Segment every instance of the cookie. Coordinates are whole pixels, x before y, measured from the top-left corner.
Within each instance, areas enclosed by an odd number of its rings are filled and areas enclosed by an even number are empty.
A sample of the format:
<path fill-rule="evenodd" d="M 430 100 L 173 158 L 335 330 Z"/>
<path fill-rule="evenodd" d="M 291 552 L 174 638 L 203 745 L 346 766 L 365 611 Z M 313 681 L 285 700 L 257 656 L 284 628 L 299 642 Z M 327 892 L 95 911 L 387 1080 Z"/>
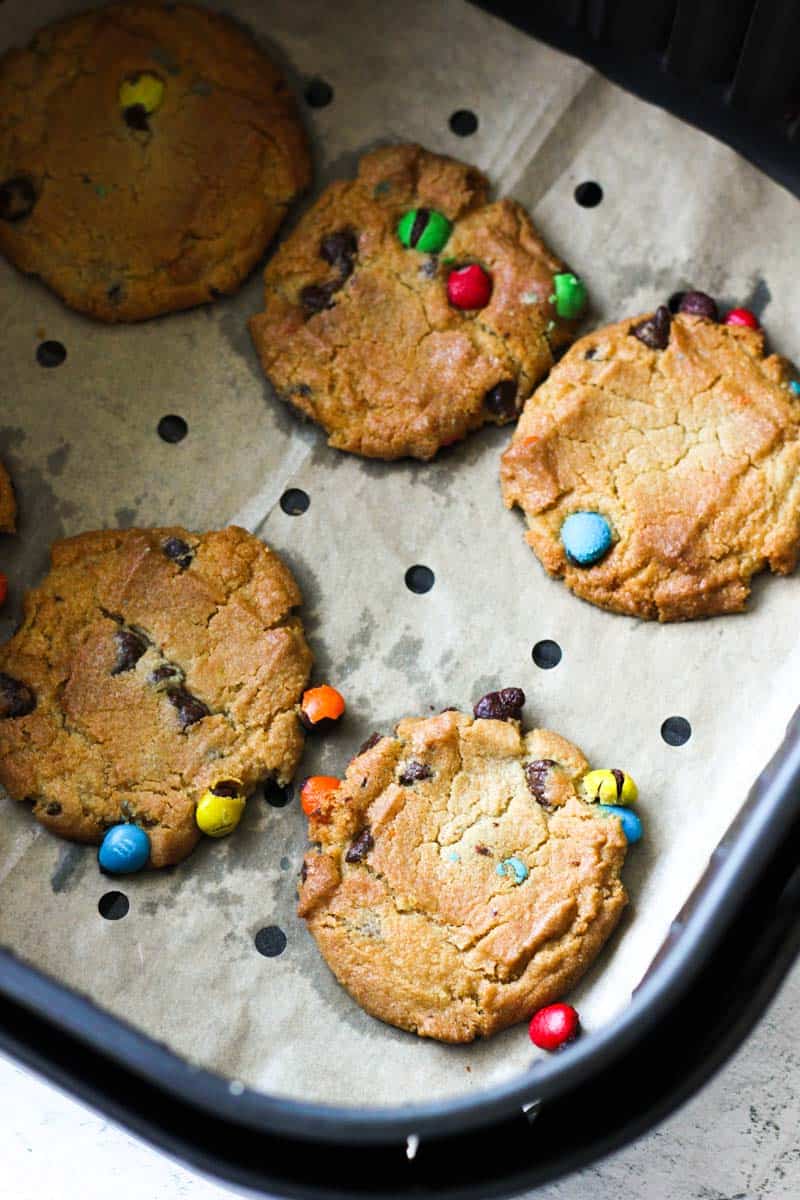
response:
<path fill-rule="evenodd" d="M 505 504 L 523 509 L 530 527 L 526 538 L 548 572 L 562 579 L 575 594 L 603 608 L 643 618 L 673 621 L 741 611 L 745 606 L 753 575 L 767 568 L 784 575 L 795 569 L 800 543 L 800 399 L 791 386 L 791 365 L 777 355 L 766 355 L 762 332 L 687 312 L 672 316 L 664 306 L 657 313 L 611 325 L 577 341 L 529 401 L 501 463 Z"/>
<path fill-rule="evenodd" d="M 14 533 L 16 528 L 16 501 L 10 478 L 1 461 L 0 464 L 0 533 Z"/>
<path fill-rule="evenodd" d="M 310 160 L 305 136 L 284 76 L 241 29 L 225 17 L 187 5 L 122 3 L 70 18 L 41 30 L 28 49 L 10 51 L 0 62 L 0 249 L 20 270 L 37 275 L 70 306 L 105 321 L 134 321 L 203 303 L 237 289 L 278 229 L 292 200 L 310 181 Z"/>
<path fill-rule="evenodd" d="M 356 180 L 339 181 L 327 188 L 268 264 L 265 273 L 265 310 L 250 320 L 250 330 L 264 370 L 279 394 L 327 430 L 330 446 L 369 457 L 430 459 L 438 450 L 488 422 L 501 424 L 514 419 L 537 382 L 547 373 L 559 348 L 571 341 L 586 289 L 545 246 L 521 205 L 509 199 L 487 204 L 488 181 L 476 168 L 429 152 L 414 144 L 381 148 L 361 158 Z"/>
<path fill-rule="evenodd" d="M 468 1042 L 530 1017 L 533 1010 L 562 996 L 587 969 L 617 923 L 627 898 L 620 877 L 627 844 L 619 823 L 579 797 L 576 785 L 589 767 L 581 752 L 558 734 L 540 729 L 522 734 L 518 720 L 476 719 L 451 709 L 433 718 L 401 720 L 394 735 L 372 740 L 350 763 L 343 784 L 310 810 L 309 838 L 319 846 L 306 853 L 299 891 L 299 909 L 334 975 L 367 1012 L 403 1029 L 448 1042 Z"/>
<path fill-rule="evenodd" d="M 237 780 L 246 794 L 268 776 L 285 785 L 294 773 L 304 741 L 295 708 L 308 677 L 311 658 L 295 608 L 302 600 L 291 573 L 271 550 L 244 530 L 232 527 L 216 532 L 193 534 L 177 528 L 86 533 L 54 544 L 51 570 L 41 586 L 27 594 L 22 627 L 0 651 L 0 781 L 12 798 L 32 804 L 35 817 L 58 835 L 81 842 L 99 842 L 108 827 L 130 820 L 148 831 L 154 867 L 178 862 L 190 852 L 200 836 L 194 809 L 205 791 L 221 781 Z"/>

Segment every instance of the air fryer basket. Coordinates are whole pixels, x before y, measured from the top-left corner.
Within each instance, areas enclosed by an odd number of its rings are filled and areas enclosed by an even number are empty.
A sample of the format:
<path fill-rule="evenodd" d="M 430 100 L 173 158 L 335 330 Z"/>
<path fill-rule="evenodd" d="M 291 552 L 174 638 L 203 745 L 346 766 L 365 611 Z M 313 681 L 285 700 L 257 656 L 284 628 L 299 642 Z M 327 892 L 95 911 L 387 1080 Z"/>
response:
<path fill-rule="evenodd" d="M 204 843 L 181 868 L 120 880 L 112 897 L 89 849 L 62 844 L 37 827 L 22 806 L 0 805 L 0 1045 L 167 1149 L 246 1187 L 284 1195 L 502 1194 L 520 1190 L 579 1164 L 634 1135 L 689 1093 L 737 1043 L 781 979 L 797 948 L 800 728 L 792 718 L 800 653 L 795 627 L 799 579 L 763 579 L 747 615 L 665 628 L 612 616 L 582 604 L 545 576 L 524 544 L 522 521 L 500 502 L 496 468 L 509 430 L 486 430 L 428 464 L 367 462 L 329 450 L 320 432 L 289 415 L 263 382 L 244 324 L 261 300 L 260 278 L 213 307 L 130 327 L 105 328 L 69 312 L 41 287 L 0 262 L 0 316 L 6 361 L 0 391 L 0 458 L 9 463 L 21 503 L 21 534 L 0 546 L 12 597 L 0 616 L 0 636 L 11 633 L 24 588 L 41 576 L 53 538 L 91 527 L 177 523 L 201 530 L 234 520 L 257 532 L 287 559 L 300 581 L 317 677 L 341 686 L 350 706 L 345 724 L 330 738 L 308 746 L 301 772 L 337 773 L 366 735 L 410 713 L 469 703 L 491 687 L 520 683 L 529 695 L 525 721 L 558 729 L 583 747 L 594 764 L 626 766 L 639 782 L 646 836 L 625 867 L 632 903 L 620 929 L 574 997 L 588 1033 L 562 1054 L 545 1059 L 532 1050 L 522 1027 L 466 1049 L 420 1041 L 367 1018 L 335 984 L 294 912 L 294 882 L 306 839 L 298 803 L 275 807 L 254 796 L 239 832 L 223 843 Z M 796 200 L 719 142 L 615 87 L 590 69 L 460 0 L 387 6 L 358 3 L 229 0 L 225 6 L 283 60 L 306 107 L 318 167 L 315 188 L 353 170 L 358 154 L 380 141 L 408 139 L 479 163 L 497 186 L 527 204 L 548 241 L 588 280 L 594 325 L 648 309 L 690 283 L 759 312 L 775 349 L 797 358 L 792 240 Z M 83 8 L 82 0 L 45 0 L 31 13 L 20 0 L 5 0 L 0 40 L 15 45 L 54 15 Z M 183 417 L 189 432 L 179 443 L 158 438 L 159 421 L 167 414 Z M 49 339 L 64 344 L 67 358 L 54 369 L 38 364 L 36 348 Z M 433 570 L 433 589 L 417 595 L 403 581 L 414 563 Z M 311 504 L 299 515 L 280 501 L 290 487 L 305 491 Z M 563 656 L 553 669 L 532 649 L 555 640 Z M 602 203 L 584 208 L 578 184 L 602 187 Z"/>

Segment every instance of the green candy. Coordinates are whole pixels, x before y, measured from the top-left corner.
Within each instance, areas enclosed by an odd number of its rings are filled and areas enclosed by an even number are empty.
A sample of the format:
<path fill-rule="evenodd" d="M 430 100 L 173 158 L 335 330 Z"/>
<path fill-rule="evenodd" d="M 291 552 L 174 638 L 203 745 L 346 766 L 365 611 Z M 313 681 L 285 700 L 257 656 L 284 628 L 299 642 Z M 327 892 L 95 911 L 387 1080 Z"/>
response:
<path fill-rule="evenodd" d="M 572 273 L 560 273 L 553 277 L 554 294 L 555 305 L 558 316 L 568 319 L 573 319 L 579 317 L 586 307 L 587 299 L 587 292 L 584 283 Z"/>
<path fill-rule="evenodd" d="M 421 208 L 410 210 L 403 215 L 397 226 L 397 237 L 406 248 L 412 248 L 424 253 L 435 254 L 439 253 L 445 245 L 452 230 L 451 222 L 442 214 L 434 209 Z"/>

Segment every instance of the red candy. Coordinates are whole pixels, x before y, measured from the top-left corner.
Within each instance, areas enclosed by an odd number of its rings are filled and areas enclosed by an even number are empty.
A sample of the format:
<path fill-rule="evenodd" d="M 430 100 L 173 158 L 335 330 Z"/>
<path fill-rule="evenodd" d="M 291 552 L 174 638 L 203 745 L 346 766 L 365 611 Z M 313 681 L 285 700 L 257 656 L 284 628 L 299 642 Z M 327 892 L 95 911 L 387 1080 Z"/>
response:
<path fill-rule="evenodd" d="M 0 571 L 0 607 L 4 603 L 7 596 L 8 588 L 8 581 L 6 576 Z"/>
<path fill-rule="evenodd" d="M 724 324 L 732 326 L 741 326 L 755 329 L 759 329 L 759 322 L 752 312 L 744 308 L 735 308 L 728 313 L 725 319 Z"/>
<path fill-rule="evenodd" d="M 492 290 L 491 278 L 485 270 L 476 263 L 452 270 L 447 279 L 447 292 L 449 303 L 460 310 L 474 310 L 484 308 L 489 302 Z"/>
<path fill-rule="evenodd" d="M 529 1035 L 532 1042 L 539 1048 L 550 1051 L 556 1050 L 576 1038 L 580 1028 L 580 1020 L 577 1011 L 570 1005 L 563 1003 L 556 1003 L 540 1009 L 532 1016 L 529 1026 Z"/>

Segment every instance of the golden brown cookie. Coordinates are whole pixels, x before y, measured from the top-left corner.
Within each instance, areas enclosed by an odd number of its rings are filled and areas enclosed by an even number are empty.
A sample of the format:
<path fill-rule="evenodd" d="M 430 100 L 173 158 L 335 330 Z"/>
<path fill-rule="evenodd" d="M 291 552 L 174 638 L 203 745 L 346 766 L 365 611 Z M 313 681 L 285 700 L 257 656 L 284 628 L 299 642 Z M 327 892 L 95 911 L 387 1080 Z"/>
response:
<path fill-rule="evenodd" d="M 506 505 L 522 507 L 530 527 L 526 538 L 545 567 L 579 596 L 611 611 L 670 622 L 742 610 L 746 604 L 752 575 L 767 568 L 784 575 L 795 569 L 800 545 L 800 399 L 790 387 L 791 365 L 776 355 L 765 356 L 763 333 L 683 313 L 672 317 L 664 307 L 654 316 L 630 319 L 594 332 L 576 343 L 530 399 L 502 461 L 502 486 Z M 563 542 L 566 519 L 588 511 L 605 521 L 611 536 L 609 551 L 593 563 L 582 565 L 569 556 Z"/>
<path fill-rule="evenodd" d="M 17 511 L 15 497 L 10 478 L 1 461 L 0 464 L 0 533 L 14 533 L 16 528 L 16 515 Z"/>
<path fill-rule="evenodd" d="M 239 286 L 279 227 L 293 198 L 310 182 L 310 161 L 305 136 L 283 75 L 240 28 L 223 16 L 187 5 L 122 3 L 70 18 L 41 30 L 28 49 L 10 51 L 0 62 L 0 249 L 20 270 L 40 276 L 68 305 L 106 321 L 132 321 L 206 302 Z"/>
<path fill-rule="evenodd" d="M 627 847 L 618 819 L 579 798 L 575 787 L 589 766 L 580 751 L 558 734 L 539 729 L 523 734 L 518 720 L 479 719 L 451 710 L 431 718 L 401 720 L 394 736 L 373 739 L 350 763 L 343 783 L 309 817 L 309 838 L 319 846 L 307 852 L 301 877 L 299 910 L 336 977 L 368 1013 L 418 1034 L 450 1042 L 467 1042 L 527 1018 L 537 1008 L 562 996 L 584 973 L 616 925 L 627 898 L 619 877 Z"/>
<path fill-rule="evenodd" d="M 284 785 L 291 779 L 302 751 L 303 734 L 294 709 L 309 675 L 311 658 L 295 608 L 302 600 L 291 573 L 272 551 L 245 530 L 234 527 L 198 535 L 177 528 L 86 533 L 53 545 L 51 570 L 41 586 L 27 594 L 23 626 L 0 651 L 0 781 L 14 799 L 31 803 L 35 817 L 57 834 L 77 841 L 98 842 L 109 825 L 130 820 L 148 830 L 154 867 L 178 862 L 190 852 L 200 835 L 194 809 L 201 794 L 220 780 L 238 779 L 247 793 L 268 776 Z"/>
<path fill-rule="evenodd" d="M 558 316 L 553 277 L 566 271 L 562 263 L 546 248 L 522 206 L 509 199 L 487 204 L 488 182 L 477 169 L 410 144 L 379 149 L 361 158 L 357 178 L 331 184 L 271 259 L 265 273 L 265 311 L 251 318 L 250 330 L 265 372 L 281 396 L 325 428 L 333 447 L 386 460 L 410 455 L 423 460 L 487 422 L 500 424 L 515 418 L 535 385 L 552 366 L 554 351 L 571 340 L 577 321 Z M 560 298 L 561 307 L 586 295 L 582 284 L 566 273 L 576 295 Z M 452 297 L 453 274 L 469 266 L 460 296 Z M 453 300 L 482 307 L 457 308 Z"/>

